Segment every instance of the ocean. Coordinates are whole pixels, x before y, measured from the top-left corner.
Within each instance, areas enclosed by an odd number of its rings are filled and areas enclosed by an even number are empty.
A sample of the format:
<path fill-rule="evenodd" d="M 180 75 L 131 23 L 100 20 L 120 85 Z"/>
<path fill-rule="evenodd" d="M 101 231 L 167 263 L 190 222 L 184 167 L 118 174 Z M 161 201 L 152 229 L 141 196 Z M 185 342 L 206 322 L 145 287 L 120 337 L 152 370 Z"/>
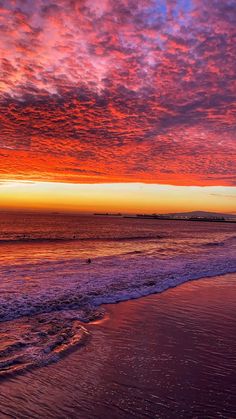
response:
<path fill-rule="evenodd" d="M 104 304 L 122 301 L 161 292 L 190 280 L 236 272 L 236 224 L 224 223 L 158 220 L 148 219 L 132 219 L 119 217 L 85 216 L 57 214 L 0 213 L 0 377 L 6 379 L 16 373 L 58 361 L 64 356 L 79 346 L 89 344 L 90 335 L 85 323 L 105 316 Z M 87 258 L 91 258 L 91 264 L 87 263 Z"/>

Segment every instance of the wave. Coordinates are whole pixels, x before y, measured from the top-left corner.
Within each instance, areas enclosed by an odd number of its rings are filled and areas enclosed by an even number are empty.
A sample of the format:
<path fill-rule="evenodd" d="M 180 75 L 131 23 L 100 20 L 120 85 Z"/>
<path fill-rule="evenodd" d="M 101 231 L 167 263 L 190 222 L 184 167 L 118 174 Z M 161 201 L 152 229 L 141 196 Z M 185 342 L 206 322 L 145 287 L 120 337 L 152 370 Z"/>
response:
<path fill-rule="evenodd" d="M 0 244 L 13 243 L 26 243 L 57 242 L 61 242 L 84 241 L 103 241 L 101 242 L 110 241 L 116 241 L 114 242 L 123 241 L 132 241 L 147 240 L 151 240 L 162 239 L 166 237 L 166 235 L 151 235 L 129 236 L 107 237 L 97 236 L 99 237 L 80 237 L 74 235 L 70 237 L 46 237 L 24 236 L 18 236 L 10 237 L 4 238 L 6 237 L 0 237 Z"/>
<path fill-rule="evenodd" d="M 236 240 L 236 236 L 230 236 L 232 237 L 228 237 L 224 240 L 220 241 L 212 241 L 205 243 L 201 244 L 200 247 L 208 247 L 223 246 L 230 243 L 231 241 L 232 243 Z"/>
<path fill-rule="evenodd" d="M 15 244 L 19 242 L 20 243 L 29 243 L 36 242 L 34 243 L 49 242 L 58 242 L 73 241 L 76 239 L 70 238 L 53 238 L 39 237 L 41 238 L 35 237 L 13 237 L 9 238 L 0 238 L 0 244 L 4 244 L 13 243 Z"/>
<path fill-rule="evenodd" d="M 9 337 L 7 346 L 1 343 L 0 360 L 0 376 L 5 377 L 11 374 L 24 371 L 30 368 L 56 361 L 70 350 L 85 342 L 88 335 L 86 330 L 82 324 L 101 317 L 104 311 L 100 309 L 102 304 L 113 303 L 162 292 L 170 288 L 175 287 L 187 281 L 229 273 L 236 272 L 236 259 L 234 247 L 230 242 L 229 246 L 216 246 L 213 250 L 206 248 L 205 253 L 171 257 L 165 259 L 134 253 L 125 255 L 95 258 L 89 266 L 79 259 L 65 261 L 30 264 L 10 267 L 2 270 L 3 284 L 1 284 L 0 313 L 1 330 L 0 339 L 4 340 L 4 335 Z"/>
<path fill-rule="evenodd" d="M 224 246 L 225 242 L 224 244 L 224 241 L 220 242 L 214 241 L 212 242 L 210 242 L 202 244 L 201 247 L 209 247 L 220 246 Z"/>
<path fill-rule="evenodd" d="M 55 315 L 39 315 L 25 319 L 24 318 L 14 322 L 7 322 L 1 328 L 0 340 L 1 344 L 0 355 L 0 380 L 16 374 L 24 372 L 35 367 L 43 366 L 57 361 L 70 352 L 79 346 L 85 345 L 89 337 L 89 333 L 83 325 L 78 321 L 73 313 L 68 313 L 63 316 L 59 314 Z"/>
<path fill-rule="evenodd" d="M 0 237 L 0 244 L 4 244 L 15 243 L 13 244 L 22 243 L 30 243 L 59 242 L 94 242 L 98 241 L 103 242 L 117 242 L 128 241 L 157 240 L 168 239 L 168 233 L 164 233 L 160 234 L 156 234 L 132 235 L 130 236 L 126 235 L 109 237 L 111 236 L 81 237 L 79 235 L 65 236 L 61 236 L 57 237 L 55 236 L 51 237 L 43 236 L 35 236 L 35 234 L 29 235 L 18 235 L 4 236 Z M 222 246 L 231 241 L 236 241 L 236 236 L 231 236 L 222 241 L 212 241 L 197 245 L 201 247 Z"/>
<path fill-rule="evenodd" d="M 102 304 L 133 298 L 156 292 L 160 292 L 189 280 L 219 275 L 236 271 L 236 262 L 235 249 L 229 247 L 223 249 L 216 247 L 212 253 L 198 254 L 184 256 L 180 255 L 163 259 L 134 252 L 121 255 L 95 258 L 90 265 L 79 259 L 41 263 L 16 265 L 10 268 L 3 267 L 2 276 L 6 285 L 1 287 L 0 308 L 0 322 L 14 319 L 24 316 L 69 309 L 81 309 L 81 320 L 87 321 L 87 313 Z M 25 277 L 30 278 L 30 282 L 24 281 Z M 14 276 L 13 285 L 10 281 Z"/>

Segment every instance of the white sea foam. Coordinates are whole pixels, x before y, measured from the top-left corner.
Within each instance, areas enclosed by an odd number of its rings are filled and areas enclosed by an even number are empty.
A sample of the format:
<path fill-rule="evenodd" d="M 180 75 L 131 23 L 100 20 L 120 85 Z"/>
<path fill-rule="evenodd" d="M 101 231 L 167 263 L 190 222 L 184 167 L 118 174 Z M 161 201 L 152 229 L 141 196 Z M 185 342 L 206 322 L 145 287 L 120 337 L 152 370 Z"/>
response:
<path fill-rule="evenodd" d="M 1 286 L 0 309 L 1 322 L 23 316 L 68 309 L 79 309 L 88 314 L 88 308 L 92 310 L 101 304 L 119 301 L 146 295 L 157 292 L 161 292 L 189 280 L 224 274 L 236 271 L 235 245 L 231 242 L 223 247 L 217 246 L 201 253 L 184 255 L 162 259 L 155 257 L 148 257 L 144 254 L 140 253 L 127 254 L 118 256 L 95 258 L 89 266 L 84 259 L 76 259 L 67 261 L 43 262 L 31 264 L 23 264 L 16 267 L 1 267 L 1 276 L 3 280 Z M 87 314 L 81 316 L 81 320 L 86 319 Z"/>

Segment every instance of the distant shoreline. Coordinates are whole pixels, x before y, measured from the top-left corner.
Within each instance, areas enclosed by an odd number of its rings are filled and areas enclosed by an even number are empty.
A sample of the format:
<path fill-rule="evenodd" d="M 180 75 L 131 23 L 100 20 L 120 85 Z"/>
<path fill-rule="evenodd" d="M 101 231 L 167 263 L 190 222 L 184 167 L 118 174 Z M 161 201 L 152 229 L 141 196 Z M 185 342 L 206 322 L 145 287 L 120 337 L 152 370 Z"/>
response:
<path fill-rule="evenodd" d="M 150 216 L 123 216 L 123 218 L 136 219 L 140 220 L 141 219 L 147 219 L 165 221 L 184 221 L 201 222 L 205 222 L 230 223 L 236 223 L 236 220 L 229 220 L 213 219 L 209 219 L 185 218 L 170 218 L 166 217 Z"/>

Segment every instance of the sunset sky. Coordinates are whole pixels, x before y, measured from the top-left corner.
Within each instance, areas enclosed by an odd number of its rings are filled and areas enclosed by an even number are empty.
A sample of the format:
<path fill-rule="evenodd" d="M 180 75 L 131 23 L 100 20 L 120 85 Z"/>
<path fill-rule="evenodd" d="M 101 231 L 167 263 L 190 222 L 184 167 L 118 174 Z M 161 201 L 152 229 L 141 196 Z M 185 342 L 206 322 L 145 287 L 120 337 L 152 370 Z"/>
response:
<path fill-rule="evenodd" d="M 92 211 L 100 210 L 161 212 L 191 210 L 201 210 L 236 212 L 236 0 L 81 0 L 1 0 L 0 8 L 0 208 L 54 209 Z"/>

